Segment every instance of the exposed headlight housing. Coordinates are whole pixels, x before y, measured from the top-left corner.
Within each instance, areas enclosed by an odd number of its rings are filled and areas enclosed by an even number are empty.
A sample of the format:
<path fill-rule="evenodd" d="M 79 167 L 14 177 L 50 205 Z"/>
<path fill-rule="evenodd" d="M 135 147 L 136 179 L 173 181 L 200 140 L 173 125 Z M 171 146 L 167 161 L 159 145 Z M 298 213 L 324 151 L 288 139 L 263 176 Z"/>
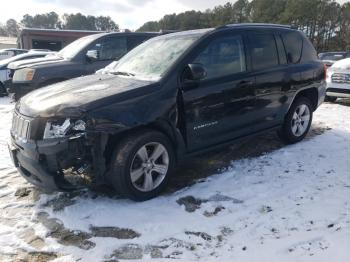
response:
<path fill-rule="evenodd" d="M 13 77 L 13 81 L 15 82 L 32 81 L 35 73 L 35 69 L 27 68 L 22 68 L 24 69 L 16 70 Z"/>
<path fill-rule="evenodd" d="M 81 133 L 85 131 L 86 127 L 86 123 L 82 120 L 79 120 L 73 121 L 69 118 L 66 118 L 63 123 L 59 123 L 52 121 L 48 121 L 45 126 L 44 134 L 43 139 L 58 138 L 60 138 L 68 136 L 71 131 L 73 136 L 77 134 L 77 133 Z"/>

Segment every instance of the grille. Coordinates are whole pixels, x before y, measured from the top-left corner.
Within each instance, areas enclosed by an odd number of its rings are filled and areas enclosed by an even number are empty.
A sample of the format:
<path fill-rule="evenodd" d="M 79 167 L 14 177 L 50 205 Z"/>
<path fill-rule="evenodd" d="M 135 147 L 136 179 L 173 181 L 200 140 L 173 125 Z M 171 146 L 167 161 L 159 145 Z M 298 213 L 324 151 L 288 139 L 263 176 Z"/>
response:
<path fill-rule="evenodd" d="M 16 112 L 14 112 L 13 117 L 11 132 L 14 137 L 24 142 L 27 142 L 29 138 L 30 134 L 30 130 L 31 120 L 28 119 L 21 116 Z"/>
<path fill-rule="evenodd" d="M 333 83 L 345 83 L 350 84 L 350 74 L 346 74 L 334 73 L 331 78 Z"/>

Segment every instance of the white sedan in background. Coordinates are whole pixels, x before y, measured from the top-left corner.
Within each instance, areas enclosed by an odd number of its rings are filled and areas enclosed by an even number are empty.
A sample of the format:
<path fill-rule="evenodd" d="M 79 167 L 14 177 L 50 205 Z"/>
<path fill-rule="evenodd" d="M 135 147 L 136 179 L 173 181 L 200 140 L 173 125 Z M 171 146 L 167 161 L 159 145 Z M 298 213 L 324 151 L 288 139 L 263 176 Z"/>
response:
<path fill-rule="evenodd" d="M 342 60 L 335 62 L 332 66 L 328 68 L 327 73 L 327 85 L 326 96 L 325 101 L 334 102 L 339 98 L 350 98 L 350 57 Z"/>

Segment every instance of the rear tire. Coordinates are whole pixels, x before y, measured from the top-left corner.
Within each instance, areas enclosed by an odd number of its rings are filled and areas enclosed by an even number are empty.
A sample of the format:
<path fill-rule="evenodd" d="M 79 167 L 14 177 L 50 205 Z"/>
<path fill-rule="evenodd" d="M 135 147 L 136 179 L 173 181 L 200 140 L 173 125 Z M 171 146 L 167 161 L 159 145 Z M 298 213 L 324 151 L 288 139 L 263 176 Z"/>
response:
<path fill-rule="evenodd" d="M 332 103 L 336 102 L 337 98 L 337 97 L 330 96 L 326 96 L 325 98 L 325 102 L 331 102 Z"/>
<path fill-rule="evenodd" d="M 126 137 L 117 146 L 112 157 L 111 169 L 107 178 L 111 183 L 116 191 L 123 196 L 136 201 L 143 201 L 148 200 L 157 196 L 164 190 L 175 167 L 175 155 L 172 145 L 167 137 L 163 134 L 159 132 L 150 130 L 142 130 Z"/>
<path fill-rule="evenodd" d="M 282 128 L 278 132 L 279 137 L 286 143 L 291 144 L 296 143 L 304 139 L 308 132 L 310 128 L 312 122 L 313 112 L 313 108 L 311 103 L 309 99 L 305 97 L 300 97 L 293 103 L 285 118 Z"/>

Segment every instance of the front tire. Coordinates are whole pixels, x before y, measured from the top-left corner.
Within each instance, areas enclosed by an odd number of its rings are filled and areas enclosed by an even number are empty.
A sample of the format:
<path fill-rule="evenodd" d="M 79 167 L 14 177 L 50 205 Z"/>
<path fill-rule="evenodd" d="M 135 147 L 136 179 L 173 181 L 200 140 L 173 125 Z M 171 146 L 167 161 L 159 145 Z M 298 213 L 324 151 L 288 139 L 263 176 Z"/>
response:
<path fill-rule="evenodd" d="M 278 132 L 279 137 L 286 143 L 291 144 L 296 143 L 304 139 L 308 132 L 310 128 L 312 122 L 313 114 L 313 110 L 312 105 L 309 99 L 305 97 L 300 97 L 293 103 L 285 118 L 282 128 Z"/>
<path fill-rule="evenodd" d="M 173 148 L 168 138 L 163 134 L 159 132 L 150 130 L 144 130 L 128 136 L 121 141 L 115 150 L 112 160 L 111 169 L 108 175 L 108 179 L 118 193 L 125 197 L 129 198 L 136 201 L 144 201 L 153 198 L 158 195 L 164 190 L 175 167 L 175 156 Z"/>

